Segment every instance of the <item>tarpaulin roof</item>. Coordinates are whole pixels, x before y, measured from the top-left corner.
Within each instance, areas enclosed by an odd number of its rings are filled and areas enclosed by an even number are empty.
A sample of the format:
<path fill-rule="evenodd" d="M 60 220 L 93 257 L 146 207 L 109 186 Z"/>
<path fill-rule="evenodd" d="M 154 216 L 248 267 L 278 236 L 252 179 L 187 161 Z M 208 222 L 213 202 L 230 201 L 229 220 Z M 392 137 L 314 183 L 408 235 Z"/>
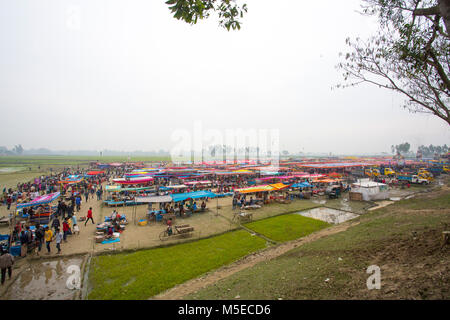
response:
<path fill-rule="evenodd" d="M 338 182 L 342 180 L 340 179 L 317 179 L 313 180 L 313 182 L 318 183 L 329 183 Z"/>
<path fill-rule="evenodd" d="M 120 191 L 121 187 L 122 186 L 117 186 L 107 185 L 105 188 L 106 191 L 115 192 Z"/>
<path fill-rule="evenodd" d="M 311 187 L 312 185 L 307 182 L 303 182 L 301 183 L 297 183 L 290 186 L 292 188 L 300 188 Z"/>
<path fill-rule="evenodd" d="M 288 187 L 289 186 L 282 183 L 278 183 L 276 184 L 270 184 L 269 186 L 273 188 L 275 190 L 280 190 L 284 189 Z"/>
<path fill-rule="evenodd" d="M 257 185 L 259 186 L 254 186 L 246 188 L 245 188 L 238 189 L 234 190 L 240 193 L 252 193 L 259 192 L 272 191 L 275 189 L 269 185 Z"/>
<path fill-rule="evenodd" d="M 208 180 L 203 180 L 205 181 L 195 181 L 185 182 L 186 186 L 187 185 L 193 184 L 191 185 L 200 184 L 211 184 L 212 182 Z"/>
<path fill-rule="evenodd" d="M 333 172 L 331 173 L 326 174 L 327 176 L 332 177 L 340 177 L 343 175 L 336 172 Z"/>
<path fill-rule="evenodd" d="M 323 174 L 294 174 L 293 177 L 302 178 L 318 178 L 325 177 L 325 175 Z"/>
<path fill-rule="evenodd" d="M 269 176 L 271 177 L 258 178 L 255 180 L 260 180 L 262 181 L 276 179 L 286 180 L 287 179 L 293 179 L 297 177 L 293 176 Z"/>
<path fill-rule="evenodd" d="M 113 183 L 114 182 L 121 184 L 141 184 L 150 182 L 154 180 L 153 177 L 142 177 L 137 178 L 123 178 L 113 179 Z"/>
<path fill-rule="evenodd" d="M 59 181 L 59 183 L 68 184 L 75 184 L 81 182 L 83 179 L 84 178 L 79 175 L 69 175 L 65 180 Z"/>
<path fill-rule="evenodd" d="M 36 206 L 47 204 L 53 201 L 59 197 L 60 196 L 60 192 L 56 192 L 56 193 L 49 194 L 37 197 L 30 202 L 28 203 L 21 203 L 16 206 L 18 209 L 21 208 Z"/>
<path fill-rule="evenodd" d="M 103 171 L 90 171 L 85 174 L 89 176 L 96 175 L 106 173 Z"/>
<path fill-rule="evenodd" d="M 195 192 L 186 193 L 172 194 L 171 196 L 174 202 L 178 202 L 189 199 L 193 199 L 204 198 L 208 197 L 209 198 L 213 198 L 217 196 L 215 193 L 207 191 L 197 191 Z"/>
<path fill-rule="evenodd" d="M 135 201 L 141 203 L 159 203 L 172 202 L 173 200 L 171 196 L 169 195 L 165 196 L 161 196 L 143 197 L 135 197 Z"/>
<path fill-rule="evenodd" d="M 336 163 L 324 163 L 304 164 L 300 164 L 301 167 L 320 168 L 344 168 L 349 167 L 366 166 L 373 165 L 373 163 L 355 162 L 345 162 L 347 163 L 342 162 L 338 162 Z"/>
<path fill-rule="evenodd" d="M 183 184 L 181 185 L 171 185 L 163 187 L 160 187 L 160 190 L 178 189 L 187 188 L 188 186 Z M 163 189 L 164 188 L 166 189 Z"/>
<path fill-rule="evenodd" d="M 129 188 L 123 188 L 120 186 L 107 185 L 105 188 L 106 191 L 113 192 L 130 191 L 140 191 L 153 189 L 153 185 L 152 187 L 147 187 Z"/>

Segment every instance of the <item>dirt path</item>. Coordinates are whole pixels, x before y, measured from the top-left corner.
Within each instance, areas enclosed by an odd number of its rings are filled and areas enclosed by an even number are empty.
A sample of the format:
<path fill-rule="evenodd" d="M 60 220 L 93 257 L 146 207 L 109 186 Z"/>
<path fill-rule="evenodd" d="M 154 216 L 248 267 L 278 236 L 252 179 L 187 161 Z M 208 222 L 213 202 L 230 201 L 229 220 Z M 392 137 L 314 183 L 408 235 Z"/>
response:
<path fill-rule="evenodd" d="M 187 295 L 195 292 L 212 284 L 230 276 L 235 273 L 255 265 L 260 262 L 270 260 L 279 256 L 299 246 L 316 240 L 324 237 L 345 231 L 350 227 L 360 223 L 350 221 L 324 229 L 300 239 L 295 240 L 271 247 L 259 252 L 247 256 L 231 264 L 206 274 L 203 276 L 186 282 L 170 289 L 149 299 L 162 300 L 174 300 L 181 299 Z"/>

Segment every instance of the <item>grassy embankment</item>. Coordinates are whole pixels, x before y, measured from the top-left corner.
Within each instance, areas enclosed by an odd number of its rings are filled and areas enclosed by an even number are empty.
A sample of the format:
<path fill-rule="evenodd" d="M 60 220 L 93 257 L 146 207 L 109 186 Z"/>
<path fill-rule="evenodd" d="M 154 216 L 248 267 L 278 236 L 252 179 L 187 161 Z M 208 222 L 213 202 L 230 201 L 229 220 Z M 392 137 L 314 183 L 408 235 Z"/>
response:
<path fill-rule="evenodd" d="M 441 248 L 441 234 L 450 224 L 450 193 L 447 186 L 444 190 L 401 201 L 387 207 L 373 211 L 356 219 L 360 223 L 346 231 L 317 240 L 294 249 L 286 254 L 237 273 L 228 278 L 187 297 L 189 299 L 232 299 L 238 295 L 243 299 L 425 299 L 450 299 L 450 258 L 448 246 Z M 381 269 L 381 290 L 368 290 L 366 284 L 367 279 L 370 275 L 365 272 L 370 265 L 378 265 Z"/>

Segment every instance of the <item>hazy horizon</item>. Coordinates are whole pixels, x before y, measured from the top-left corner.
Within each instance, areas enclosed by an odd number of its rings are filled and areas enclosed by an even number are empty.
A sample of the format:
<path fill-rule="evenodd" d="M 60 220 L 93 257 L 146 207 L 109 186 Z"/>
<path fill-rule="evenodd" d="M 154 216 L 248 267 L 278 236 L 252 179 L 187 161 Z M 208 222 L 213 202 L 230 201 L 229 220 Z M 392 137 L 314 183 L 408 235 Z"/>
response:
<path fill-rule="evenodd" d="M 179 131 L 193 131 L 194 122 L 200 121 L 205 130 L 250 129 L 260 130 L 274 129 L 279 131 L 279 149 L 295 153 L 371 154 L 390 153 L 390 146 L 409 141 L 414 151 L 420 145 L 444 145 L 450 142 L 450 127 L 443 121 L 429 115 L 413 114 L 401 108 L 402 97 L 394 93 L 366 85 L 352 88 L 331 90 L 332 86 L 342 82 L 341 73 L 334 67 L 339 61 L 338 53 L 346 50 L 345 37 L 367 37 L 377 29 L 377 22 L 356 12 L 360 7 L 360 0 L 308 2 L 288 0 L 247 0 L 248 9 L 240 31 L 229 32 L 219 27 L 215 16 L 192 26 L 173 18 L 164 0 L 136 0 L 132 2 L 113 0 L 70 0 L 14 1 L 0 0 L 0 106 L 3 122 L 0 128 L 0 145 L 10 148 L 19 143 L 26 149 L 48 148 L 54 150 L 123 150 L 128 153 L 137 150 L 169 150 L 174 147 L 173 133 Z M 320 12 L 321 19 L 311 12 Z"/>

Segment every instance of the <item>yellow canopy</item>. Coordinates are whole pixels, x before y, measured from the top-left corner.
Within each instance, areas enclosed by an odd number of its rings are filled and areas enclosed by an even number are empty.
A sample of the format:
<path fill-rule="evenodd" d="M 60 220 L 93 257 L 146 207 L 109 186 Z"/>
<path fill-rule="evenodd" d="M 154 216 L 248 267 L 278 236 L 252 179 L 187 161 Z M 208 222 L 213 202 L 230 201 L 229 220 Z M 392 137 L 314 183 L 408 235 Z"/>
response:
<path fill-rule="evenodd" d="M 269 185 L 261 185 L 259 186 L 250 187 L 246 188 L 239 189 L 235 190 L 240 193 L 252 193 L 268 191 L 272 191 L 274 188 Z"/>

